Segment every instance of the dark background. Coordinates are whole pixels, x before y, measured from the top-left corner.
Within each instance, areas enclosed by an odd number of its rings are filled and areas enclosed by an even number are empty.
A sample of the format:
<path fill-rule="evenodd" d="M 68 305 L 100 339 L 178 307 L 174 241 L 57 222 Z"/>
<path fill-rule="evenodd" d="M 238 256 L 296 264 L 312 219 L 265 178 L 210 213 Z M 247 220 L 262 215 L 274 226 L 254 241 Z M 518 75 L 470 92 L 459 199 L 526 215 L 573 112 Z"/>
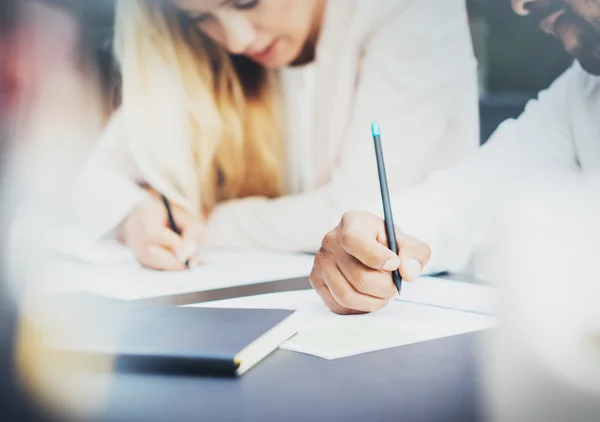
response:
<path fill-rule="evenodd" d="M 467 0 L 473 31 L 474 40 L 483 76 L 482 84 L 485 91 L 491 94 L 520 93 L 536 93 L 545 88 L 573 62 L 564 51 L 561 44 L 552 37 L 542 32 L 536 23 L 529 18 L 516 15 L 512 10 L 510 0 Z"/>
<path fill-rule="evenodd" d="M 476 54 L 479 61 L 480 93 L 481 142 L 485 143 L 501 122 L 509 118 L 518 117 L 522 112 L 528 100 L 535 97 L 539 91 L 548 87 L 555 78 L 571 65 L 572 60 L 566 53 L 558 41 L 540 30 L 537 23 L 526 17 L 520 17 L 513 12 L 510 0 L 467 0 L 470 22 Z"/>

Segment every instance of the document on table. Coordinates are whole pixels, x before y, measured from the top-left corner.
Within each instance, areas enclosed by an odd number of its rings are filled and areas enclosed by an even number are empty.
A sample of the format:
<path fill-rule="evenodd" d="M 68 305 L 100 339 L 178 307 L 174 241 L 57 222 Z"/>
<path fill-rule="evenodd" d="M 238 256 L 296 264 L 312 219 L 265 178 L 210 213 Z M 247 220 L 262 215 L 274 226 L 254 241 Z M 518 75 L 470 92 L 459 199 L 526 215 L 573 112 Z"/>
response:
<path fill-rule="evenodd" d="M 343 316 L 336 315 L 328 310 L 313 291 L 291 292 L 280 293 L 202 304 L 197 306 L 248 308 L 273 308 L 297 310 L 301 322 L 297 335 L 280 347 L 285 349 L 316 356 L 326 359 L 335 359 L 461 334 L 488 329 L 496 325 L 497 321 L 496 317 L 479 313 L 476 309 L 485 307 L 489 309 L 495 295 L 495 289 L 491 287 L 431 278 L 425 278 L 411 285 L 411 293 L 395 300 L 379 312 L 365 315 Z M 435 291 L 437 287 L 448 296 L 446 301 Z M 482 306 L 481 300 L 489 301 Z"/>
<path fill-rule="evenodd" d="M 32 288 L 41 293 L 54 293 L 80 291 L 125 300 L 145 299 L 304 277 L 308 276 L 312 268 L 314 257 L 307 254 L 281 253 L 257 250 L 238 249 L 204 250 L 204 264 L 190 271 L 170 272 L 152 271 L 141 267 L 130 250 L 113 238 L 108 237 L 99 239 L 77 224 L 65 223 L 58 226 L 52 225 L 36 213 L 23 218 L 12 224 L 10 239 L 10 256 L 7 260 L 16 279 L 29 281 L 28 288 Z M 27 214 L 25 209 L 21 214 Z"/>
<path fill-rule="evenodd" d="M 475 313 L 488 314 L 495 314 L 497 310 L 497 303 L 496 290 L 487 285 L 454 281 L 432 277 L 422 277 L 417 283 L 404 283 L 402 287 L 402 293 L 398 299 L 410 303 L 422 303 L 445 308 L 458 309 Z"/>
<path fill-rule="evenodd" d="M 144 269 L 135 261 L 116 264 L 90 265 L 68 259 L 54 259 L 40 264 L 35 274 L 31 275 L 42 292 L 49 293 L 80 291 L 127 300 L 132 300 L 188 293 L 308 276 L 312 267 L 313 256 L 301 254 L 273 253 L 253 250 L 223 251 L 206 251 L 205 262 L 202 266 L 188 271 L 172 272 L 160 272 Z"/>
<path fill-rule="evenodd" d="M 22 247 L 14 247 L 9 262 L 15 271 L 26 274 L 17 278 L 29 280 L 33 288 L 42 293 L 55 293 L 79 291 L 126 300 L 134 300 L 204 291 L 308 276 L 311 270 L 314 257 L 306 254 L 280 253 L 255 250 L 205 250 L 205 263 L 195 269 L 177 272 L 164 272 L 148 270 L 141 267 L 130 250 L 113 239 L 94 239 L 68 226 L 61 235 L 47 235 L 46 250 L 34 256 L 26 246 L 33 242 L 23 236 L 33 236 L 33 233 L 21 232 L 21 237 L 12 240 L 17 243 L 21 242 Z"/>
<path fill-rule="evenodd" d="M 416 283 L 403 283 L 402 294 L 394 299 L 401 302 L 425 304 L 435 307 L 446 308 L 486 315 L 494 315 L 496 311 L 496 289 L 486 285 L 469 283 L 432 277 L 421 277 Z M 207 304 L 207 306 L 220 306 L 250 308 L 268 308 L 296 310 L 322 303 L 318 296 L 311 293 L 285 292 L 251 297 L 226 300 Z"/>
<path fill-rule="evenodd" d="M 314 314 L 311 312 L 305 313 L 306 319 L 297 335 L 280 347 L 285 349 L 316 356 L 326 359 L 335 359 L 451 336 L 488 329 L 496 324 L 496 318 L 454 310 L 437 308 L 425 305 L 395 301 L 375 314 L 347 316 Z"/>

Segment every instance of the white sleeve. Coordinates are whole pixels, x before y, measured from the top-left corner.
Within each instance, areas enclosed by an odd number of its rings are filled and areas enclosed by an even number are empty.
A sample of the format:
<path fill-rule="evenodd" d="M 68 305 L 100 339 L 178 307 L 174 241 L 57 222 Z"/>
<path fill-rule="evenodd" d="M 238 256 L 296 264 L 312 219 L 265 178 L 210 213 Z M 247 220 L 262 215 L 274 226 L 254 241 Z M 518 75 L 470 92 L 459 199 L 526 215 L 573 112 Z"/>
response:
<path fill-rule="evenodd" d="M 422 181 L 436 164 L 436 157 L 443 150 L 463 157 L 467 150 L 476 148 L 478 141 L 476 65 L 473 55 L 462 1 L 451 1 L 442 10 L 451 13 L 429 13 L 427 7 L 432 1 L 413 1 L 397 19 L 388 22 L 369 38 L 364 48 L 353 113 L 346 129 L 341 154 L 330 182 L 315 191 L 273 200 L 255 198 L 232 201 L 218 206 L 209 220 L 206 241 L 210 245 L 256 246 L 284 250 L 313 252 L 318 249 L 324 235 L 336 225 L 344 212 L 363 206 L 376 198 L 379 192 L 376 164 L 369 123 L 376 118 L 384 131 L 383 141 L 392 193 L 397 194 Z M 426 31 L 418 23 L 425 15 L 431 20 Z"/>
<path fill-rule="evenodd" d="M 432 258 L 425 271 L 432 273 L 464 270 L 479 246 L 485 241 L 489 228 L 490 215 L 502 202 L 511 200 L 511 187 L 526 184 L 550 172 L 556 174 L 562 172 L 573 173 L 578 171 L 577 155 L 571 136 L 569 119 L 571 95 L 577 95 L 576 80 L 581 70 L 577 65 L 564 74 L 546 91 L 541 93 L 538 100 L 531 101 L 518 120 L 510 120 L 502 124 L 487 144 L 458 166 L 435 174 L 425 183 L 395 198 L 393 202 L 396 224 L 406 232 L 426 241 L 432 248 Z"/>
<path fill-rule="evenodd" d="M 74 200 L 75 209 L 80 220 L 85 223 L 94 235 L 99 237 L 108 234 L 118 226 L 131 212 L 137 205 L 147 197 L 146 191 L 139 186 L 142 180 L 139 170 L 125 141 L 120 113 L 116 112 L 112 118 L 101 138 L 79 180 L 75 189 Z"/>

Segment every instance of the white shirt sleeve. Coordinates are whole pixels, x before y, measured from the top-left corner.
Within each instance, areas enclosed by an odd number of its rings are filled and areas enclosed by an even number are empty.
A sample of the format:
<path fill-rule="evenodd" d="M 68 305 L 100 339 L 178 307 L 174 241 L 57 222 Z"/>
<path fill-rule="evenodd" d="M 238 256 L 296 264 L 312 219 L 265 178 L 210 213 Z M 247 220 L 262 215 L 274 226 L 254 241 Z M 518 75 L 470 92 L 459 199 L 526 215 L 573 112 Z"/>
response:
<path fill-rule="evenodd" d="M 462 19 L 447 18 L 443 13 L 430 14 L 423 8 L 431 3 L 419 1 L 392 22 L 388 22 L 371 36 L 364 48 L 353 113 L 346 129 L 342 150 L 329 183 L 313 191 L 272 200 L 257 198 L 230 201 L 217 207 L 207 223 L 206 243 L 211 246 L 237 245 L 312 252 L 319 248 L 323 236 L 337 224 L 344 212 L 363 206 L 376 198 L 379 191 L 375 158 L 370 132 L 370 120 L 378 119 L 384 132 L 383 140 L 392 192 L 397 194 L 423 180 L 435 165 L 436 158 L 442 150 L 460 157 L 478 144 L 476 67 L 466 22 Z M 427 27 L 436 27 L 435 31 L 425 30 L 414 22 L 424 16 L 432 17 Z M 455 13 L 460 10 L 454 2 L 450 9 Z"/>
<path fill-rule="evenodd" d="M 121 119 L 121 115 L 118 111 L 112 118 L 91 157 L 75 189 L 74 203 L 77 214 L 81 221 L 87 225 L 93 234 L 98 237 L 108 234 L 115 229 L 133 210 L 137 205 L 147 197 L 147 192 L 139 186 L 143 180 L 124 137 Z"/>
<path fill-rule="evenodd" d="M 462 163 L 454 168 L 434 174 L 426 183 L 397 197 L 393 201 L 396 224 L 406 232 L 427 242 L 432 247 L 432 256 L 426 272 L 463 271 L 480 245 L 485 241 L 489 228 L 490 215 L 502 202 L 511 200 L 511 187 L 529 183 L 549 172 L 556 174 L 562 172 L 573 173 L 579 170 L 576 151 L 570 132 L 570 104 L 573 95 L 578 95 L 576 80 L 581 69 L 576 65 L 564 74 L 546 91 L 541 93 L 538 100 L 531 101 L 520 118 L 503 123 L 487 144 Z"/>

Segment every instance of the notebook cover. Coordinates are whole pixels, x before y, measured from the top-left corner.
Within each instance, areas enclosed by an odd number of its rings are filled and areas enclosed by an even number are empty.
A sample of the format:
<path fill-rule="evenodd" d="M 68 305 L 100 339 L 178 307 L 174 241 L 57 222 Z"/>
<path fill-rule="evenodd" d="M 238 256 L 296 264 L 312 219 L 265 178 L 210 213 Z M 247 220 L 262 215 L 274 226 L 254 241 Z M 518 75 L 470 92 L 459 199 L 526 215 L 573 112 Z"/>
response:
<path fill-rule="evenodd" d="M 237 368 L 234 358 L 237 354 L 293 313 L 285 310 L 224 309 L 216 308 L 183 308 L 146 305 L 95 296 L 87 294 L 66 294 L 44 300 L 37 305 L 34 323 L 48 333 L 43 345 L 47 349 L 80 355 L 84 354 L 91 359 L 115 356 L 120 369 L 149 372 L 190 373 L 234 376 Z"/>

